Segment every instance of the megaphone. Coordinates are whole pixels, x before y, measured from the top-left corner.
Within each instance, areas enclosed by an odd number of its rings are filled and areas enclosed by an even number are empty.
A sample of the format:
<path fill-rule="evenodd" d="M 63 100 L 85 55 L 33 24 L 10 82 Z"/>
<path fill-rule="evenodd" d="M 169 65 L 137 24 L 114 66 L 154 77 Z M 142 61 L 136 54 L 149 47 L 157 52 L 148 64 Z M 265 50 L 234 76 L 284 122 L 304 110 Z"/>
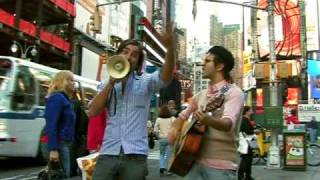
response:
<path fill-rule="evenodd" d="M 107 71 L 109 75 L 113 78 L 117 79 L 121 79 L 123 78 L 129 73 L 130 69 L 130 64 L 128 60 L 123 56 L 119 55 L 117 55 L 110 57 L 107 61 Z"/>

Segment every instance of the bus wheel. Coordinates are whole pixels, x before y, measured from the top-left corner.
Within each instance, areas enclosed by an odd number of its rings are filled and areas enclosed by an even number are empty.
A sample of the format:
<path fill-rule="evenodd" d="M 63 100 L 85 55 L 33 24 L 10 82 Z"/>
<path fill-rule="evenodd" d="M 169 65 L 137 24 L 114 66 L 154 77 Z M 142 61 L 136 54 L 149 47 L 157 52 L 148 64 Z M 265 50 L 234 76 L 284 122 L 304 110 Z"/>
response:
<path fill-rule="evenodd" d="M 47 164 L 47 159 L 42 151 L 41 144 L 41 142 L 39 142 L 38 151 L 36 158 L 36 161 L 39 163 L 45 165 L 43 164 Z"/>

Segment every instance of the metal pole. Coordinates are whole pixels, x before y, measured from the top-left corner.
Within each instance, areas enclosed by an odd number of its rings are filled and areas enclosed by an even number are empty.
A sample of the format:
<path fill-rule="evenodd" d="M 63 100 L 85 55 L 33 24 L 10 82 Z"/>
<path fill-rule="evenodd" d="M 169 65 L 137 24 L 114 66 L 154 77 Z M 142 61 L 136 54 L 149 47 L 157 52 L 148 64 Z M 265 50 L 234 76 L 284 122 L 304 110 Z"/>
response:
<path fill-rule="evenodd" d="M 257 9 L 261 10 L 266 11 L 266 9 L 260 7 L 247 4 L 243 3 L 232 2 L 228 1 L 218 0 L 203 0 L 206 1 L 219 3 L 223 3 L 237 5 L 245 7 Z"/>
<path fill-rule="evenodd" d="M 107 3 L 97 4 L 96 7 L 105 6 L 109 5 L 118 4 L 126 2 L 130 2 L 139 1 L 141 0 L 124 0 L 120 1 L 112 2 Z"/>
<path fill-rule="evenodd" d="M 274 13 L 273 15 L 274 7 L 274 0 L 268 0 L 268 23 L 269 43 L 269 47 L 270 55 L 269 53 L 270 73 L 270 80 L 269 84 L 270 92 L 270 106 L 275 106 L 273 107 L 280 105 L 279 103 L 278 96 L 278 84 L 276 81 L 277 66 L 276 65 L 275 44 L 274 23 Z M 269 149 L 267 165 L 268 168 L 280 168 L 280 151 L 278 143 L 278 129 L 276 128 L 272 128 L 271 137 L 271 145 Z"/>
<path fill-rule="evenodd" d="M 245 31 L 244 33 L 245 30 L 244 25 L 245 27 L 245 22 L 244 18 L 245 20 L 244 15 L 244 6 L 242 6 L 242 60 L 243 58 L 243 53 L 245 49 Z"/>

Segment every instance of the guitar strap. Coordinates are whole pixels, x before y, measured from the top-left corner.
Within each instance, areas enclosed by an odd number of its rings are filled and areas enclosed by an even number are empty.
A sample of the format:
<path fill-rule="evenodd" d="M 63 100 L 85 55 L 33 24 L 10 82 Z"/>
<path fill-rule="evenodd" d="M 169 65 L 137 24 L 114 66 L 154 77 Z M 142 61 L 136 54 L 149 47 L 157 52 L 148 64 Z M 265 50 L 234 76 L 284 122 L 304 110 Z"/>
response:
<path fill-rule="evenodd" d="M 209 103 L 211 99 L 212 101 L 216 98 L 223 98 L 223 100 L 219 106 L 217 107 L 221 107 L 223 105 L 224 101 L 224 97 L 226 93 L 227 93 L 230 88 L 231 85 L 229 83 L 225 84 L 222 88 L 221 87 L 218 94 L 211 97 L 209 97 L 208 102 Z"/>

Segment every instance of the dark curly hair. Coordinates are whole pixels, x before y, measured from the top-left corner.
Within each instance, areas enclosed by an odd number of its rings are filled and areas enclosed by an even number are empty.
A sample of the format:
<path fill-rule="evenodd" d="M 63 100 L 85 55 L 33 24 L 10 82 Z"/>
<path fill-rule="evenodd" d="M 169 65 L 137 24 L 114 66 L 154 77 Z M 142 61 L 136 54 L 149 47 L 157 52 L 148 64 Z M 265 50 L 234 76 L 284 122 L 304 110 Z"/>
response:
<path fill-rule="evenodd" d="M 134 69 L 137 71 L 138 75 L 141 75 L 142 73 L 142 68 L 144 59 L 144 55 L 143 51 L 144 47 L 143 46 L 140 42 L 140 41 L 133 39 L 129 39 L 122 41 L 118 48 L 117 52 L 116 53 L 116 54 L 120 54 L 124 48 L 125 48 L 129 45 L 132 45 L 137 46 L 140 51 L 140 53 L 137 65 L 137 69 Z"/>
<path fill-rule="evenodd" d="M 223 64 L 224 66 L 223 71 L 224 77 L 227 81 L 232 80 L 231 75 L 230 77 L 230 72 L 233 68 L 234 66 L 235 60 L 231 52 L 225 48 L 221 46 L 213 46 L 213 47 L 209 49 L 207 53 L 211 54 L 215 56 L 214 61 L 217 64 Z"/>

